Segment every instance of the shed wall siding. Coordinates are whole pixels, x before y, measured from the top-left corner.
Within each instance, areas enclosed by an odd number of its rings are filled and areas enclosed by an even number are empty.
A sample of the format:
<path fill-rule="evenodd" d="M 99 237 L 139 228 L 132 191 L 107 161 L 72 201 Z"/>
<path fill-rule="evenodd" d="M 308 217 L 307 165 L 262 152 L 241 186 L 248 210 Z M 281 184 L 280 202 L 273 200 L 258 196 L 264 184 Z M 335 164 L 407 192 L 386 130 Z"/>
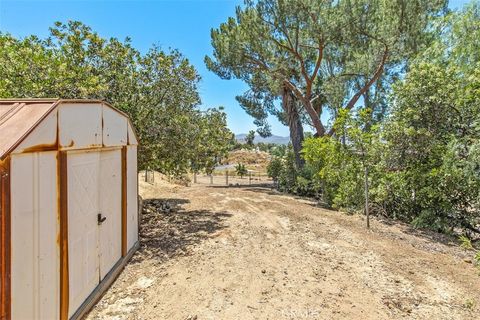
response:
<path fill-rule="evenodd" d="M 97 104 L 87 103 L 83 104 L 79 103 L 73 104 L 66 103 L 59 106 L 59 140 L 60 146 L 63 150 L 70 149 L 78 149 L 96 147 L 101 147 L 103 142 L 102 123 L 102 104 Z"/>
<path fill-rule="evenodd" d="M 138 184 L 137 165 L 137 146 L 128 146 L 127 149 L 127 246 L 129 251 L 133 247 L 138 240 L 138 192 L 137 188 Z"/>
<path fill-rule="evenodd" d="M 138 142 L 135 134 L 133 129 L 131 125 L 129 123 L 128 128 L 128 144 L 131 145 L 138 145 Z"/>
<path fill-rule="evenodd" d="M 12 179 L 11 183 L 12 215 L 11 227 L 12 247 L 11 263 L 12 267 L 12 292 L 12 319 L 59 319 L 59 252 L 58 239 L 59 230 L 58 221 L 57 172 L 57 162 L 56 152 L 44 152 L 18 155 L 13 155 L 11 165 Z"/>
<path fill-rule="evenodd" d="M 107 147 L 114 146 L 120 146 L 127 145 L 128 141 L 128 127 L 128 121 L 126 117 L 110 107 L 103 105 L 103 145 Z"/>

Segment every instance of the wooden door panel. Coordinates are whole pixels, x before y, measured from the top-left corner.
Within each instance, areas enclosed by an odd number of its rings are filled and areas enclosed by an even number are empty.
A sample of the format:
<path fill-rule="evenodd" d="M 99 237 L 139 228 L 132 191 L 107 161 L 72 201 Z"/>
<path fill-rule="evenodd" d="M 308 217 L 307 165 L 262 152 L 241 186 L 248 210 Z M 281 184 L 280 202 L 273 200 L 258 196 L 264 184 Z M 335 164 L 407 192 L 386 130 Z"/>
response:
<path fill-rule="evenodd" d="M 122 189 L 122 179 L 121 150 L 114 150 L 112 151 L 103 151 L 100 156 L 100 184 L 99 189 L 100 193 L 99 202 L 101 215 L 107 219 L 99 226 L 100 232 L 100 278 L 103 279 L 121 257 L 122 230 L 121 221 L 122 205 L 121 201 Z"/>
<path fill-rule="evenodd" d="M 72 153 L 68 155 L 68 208 L 69 276 L 69 317 L 73 314 L 99 283 L 99 261 L 98 248 L 99 238 L 97 220 L 97 215 L 99 211 L 99 164 L 100 152 L 87 152 L 85 153 Z"/>

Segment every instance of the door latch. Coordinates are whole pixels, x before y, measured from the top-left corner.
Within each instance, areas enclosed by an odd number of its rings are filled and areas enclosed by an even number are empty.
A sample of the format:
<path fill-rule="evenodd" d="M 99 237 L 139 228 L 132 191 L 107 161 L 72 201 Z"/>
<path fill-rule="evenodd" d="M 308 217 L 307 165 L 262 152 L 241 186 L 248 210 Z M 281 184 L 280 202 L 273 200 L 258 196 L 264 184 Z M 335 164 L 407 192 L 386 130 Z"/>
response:
<path fill-rule="evenodd" d="M 106 217 L 102 217 L 102 214 L 100 213 L 98 213 L 97 217 L 98 225 L 100 225 L 108 218 Z"/>

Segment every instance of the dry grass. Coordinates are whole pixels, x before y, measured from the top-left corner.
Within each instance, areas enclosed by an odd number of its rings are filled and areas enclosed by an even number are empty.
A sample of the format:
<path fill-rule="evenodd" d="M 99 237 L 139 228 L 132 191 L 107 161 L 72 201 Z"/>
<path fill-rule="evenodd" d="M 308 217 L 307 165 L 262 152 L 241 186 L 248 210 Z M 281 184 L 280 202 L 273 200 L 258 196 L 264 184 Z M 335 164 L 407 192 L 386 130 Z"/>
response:
<path fill-rule="evenodd" d="M 266 172 L 266 168 L 271 160 L 271 156 L 267 152 L 252 150 L 245 150 L 236 150 L 229 153 L 228 157 L 224 160 L 224 164 L 238 164 L 240 163 L 245 165 L 249 170 L 253 170 L 261 172 Z"/>

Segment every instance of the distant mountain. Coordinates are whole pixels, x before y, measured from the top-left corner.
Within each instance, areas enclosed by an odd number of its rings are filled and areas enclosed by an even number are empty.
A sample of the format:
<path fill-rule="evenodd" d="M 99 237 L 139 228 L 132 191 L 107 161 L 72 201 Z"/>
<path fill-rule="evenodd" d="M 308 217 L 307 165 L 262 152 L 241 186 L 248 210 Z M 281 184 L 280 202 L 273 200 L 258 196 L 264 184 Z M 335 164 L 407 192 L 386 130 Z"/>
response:
<path fill-rule="evenodd" d="M 264 138 L 258 135 L 256 135 L 254 141 L 254 143 L 260 143 L 258 142 L 268 143 L 281 144 L 285 144 L 285 145 L 289 143 L 290 139 L 289 137 L 285 137 L 273 135 L 266 138 Z M 247 134 L 237 134 L 235 137 L 237 141 L 243 143 L 245 142 L 245 138 Z"/>

